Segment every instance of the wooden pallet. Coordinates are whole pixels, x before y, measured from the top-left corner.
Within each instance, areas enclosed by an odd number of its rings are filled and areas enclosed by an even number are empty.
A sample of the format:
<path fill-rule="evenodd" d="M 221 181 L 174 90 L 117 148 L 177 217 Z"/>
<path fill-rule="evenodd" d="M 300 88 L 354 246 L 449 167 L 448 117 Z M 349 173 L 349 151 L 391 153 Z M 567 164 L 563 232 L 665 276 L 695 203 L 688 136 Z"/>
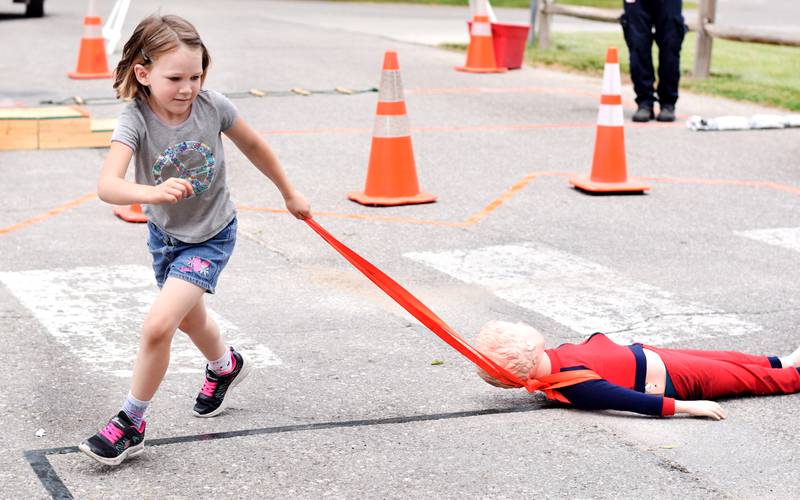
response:
<path fill-rule="evenodd" d="M 22 108 L 0 108 L 0 150 L 29 149 L 57 149 L 109 147 L 111 134 L 116 123 L 116 119 L 106 120 L 92 120 L 88 112 L 77 106 L 61 106 L 59 107 Z"/>

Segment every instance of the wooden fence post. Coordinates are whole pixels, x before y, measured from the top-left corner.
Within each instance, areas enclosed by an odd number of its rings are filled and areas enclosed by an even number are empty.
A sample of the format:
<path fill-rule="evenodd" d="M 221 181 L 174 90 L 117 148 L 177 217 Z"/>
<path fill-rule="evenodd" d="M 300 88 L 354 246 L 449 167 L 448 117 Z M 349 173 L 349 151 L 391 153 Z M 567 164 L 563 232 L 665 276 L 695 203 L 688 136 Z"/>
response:
<path fill-rule="evenodd" d="M 552 16 L 549 12 L 549 8 L 554 2 L 554 0 L 539 0 L 539 8 L 538 47 L 541 49 L 546 50 L 550 48 L 550 31 Z"/>
<path fill-rule="evenodd" d="M 710 73 L 713 37 L 709 33 L 706 28 L 706 24 L 713 24 L 715 20 L 717 0 L 700 0 L 698 11 L 698 24 L 696 42 L 695 62 L 693 74 L 694 78 L 703 79 L 707 78 Z"/>
<path fill-rule="evenodd" d="M 535 44 L 536 40 L 536 25 L 538 9 L 538 0 L 530 0 L 530 26 L 528 34 L 528 38 L 527 42 L 530 44 Z"/>

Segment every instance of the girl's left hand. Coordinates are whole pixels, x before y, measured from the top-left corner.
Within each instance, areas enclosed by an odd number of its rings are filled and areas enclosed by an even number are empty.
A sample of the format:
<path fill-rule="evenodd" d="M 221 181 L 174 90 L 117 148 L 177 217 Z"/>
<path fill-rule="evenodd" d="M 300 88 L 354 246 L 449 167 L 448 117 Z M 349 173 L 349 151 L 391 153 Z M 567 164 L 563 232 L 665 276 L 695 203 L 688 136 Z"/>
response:
<path fill-rule="evenodd" d="M 303 194 L 297 191 L 293 191 L 290 196 L 285 198 L 285 203 L 286 207 L 291 214 L 297 218 L 303 220 L 311 217 L 310 204 L 303 195 Z"/>

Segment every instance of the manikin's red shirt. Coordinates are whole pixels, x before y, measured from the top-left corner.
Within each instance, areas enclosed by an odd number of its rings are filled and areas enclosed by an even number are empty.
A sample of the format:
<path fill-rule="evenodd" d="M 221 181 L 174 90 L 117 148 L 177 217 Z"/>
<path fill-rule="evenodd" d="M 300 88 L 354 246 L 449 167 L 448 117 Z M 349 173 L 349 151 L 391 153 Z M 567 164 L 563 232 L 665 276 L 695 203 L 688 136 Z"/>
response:
<path fill-rule="evenodd" d="M 550 349 L 545 351 L 550 357 L 552 373 L 558 373 L 563 368 L 578 366 L 584 366 L 596 372 L 604 379 L 614 384 L 630 389 L 634 389 L 636 366 L 636 361 L 633 353 L 628 346 L 623 346 L 611 341 L 605 334 L 595 334 L 581 344 L 563 344 L 555 349 Z"/>
<path fill-rule="evenodd" d="M 592 409 L 613 409 L 665 416 L 674 414 L 674 398 L 644 394 L 646 371 L 646 361 L 640 344 L 624 346 L 615 343 L 599 332 L 580 344 L 564 344 L 554 349 L 545 350 L 551 361 L 551 373 L 582 368 L 587 368 L 597 373 L 603 379 L 585 382 L 558 390 L 565 400 L 577 407 Z"/>

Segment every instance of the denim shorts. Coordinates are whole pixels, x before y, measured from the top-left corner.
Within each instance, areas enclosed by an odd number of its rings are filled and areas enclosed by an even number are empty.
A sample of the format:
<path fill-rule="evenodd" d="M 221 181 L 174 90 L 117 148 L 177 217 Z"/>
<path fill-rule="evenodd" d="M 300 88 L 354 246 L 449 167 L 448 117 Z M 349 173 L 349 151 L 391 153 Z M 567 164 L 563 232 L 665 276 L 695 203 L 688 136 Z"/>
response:
<path fill-rule="evenodd" d="M 188 243 L 178 240 L 164 232 L 151 222 L 147 223 L 149 231 L 147 244 L 153 259 L 153 266 L 158 287 L 161 288 L 168 277 L 179 278 L 206 290 L 207 293 L 214 293 L 219 275 L 227 263 L 234 249 L 236 238 L 237 220 L 235 217 L 230 223 L 212 238 L 200 243 Z"/>

